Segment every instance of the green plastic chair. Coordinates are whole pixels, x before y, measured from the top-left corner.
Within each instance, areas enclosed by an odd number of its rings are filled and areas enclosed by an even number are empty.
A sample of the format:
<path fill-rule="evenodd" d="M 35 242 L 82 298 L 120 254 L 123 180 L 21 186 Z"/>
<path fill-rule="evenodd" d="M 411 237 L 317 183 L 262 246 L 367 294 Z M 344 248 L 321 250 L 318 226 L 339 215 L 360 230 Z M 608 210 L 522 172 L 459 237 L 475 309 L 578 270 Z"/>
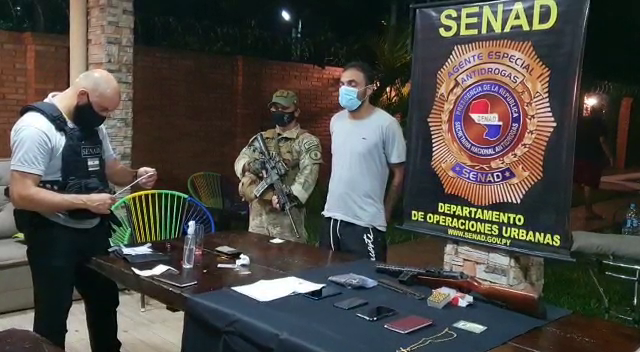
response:
<path fill-rule="evenodd" d="M 188 180 L 188 187 L 190 195 L 198 200 L 208 208 L 223 210 L 224 208 L 224 200 L 221 181 L 221 174 L 210 172 L 199 172 L 192 175 Z"/>
<path fill-rule="evenodd" d="M 111 209 L 121 222 L 120 226 L 112 225 L 111 246 L 132 245 L 171 240 L 186 234 L 187 225 L 189 221 L 194 220 L 198 224 L 203 225 L 205 233 L 215 233 L 215 224 L 212 216 L 204 205 L 193 198 L 179 192 L 163 190 L 150 190 L 132 194 L 120 200 Z"/>

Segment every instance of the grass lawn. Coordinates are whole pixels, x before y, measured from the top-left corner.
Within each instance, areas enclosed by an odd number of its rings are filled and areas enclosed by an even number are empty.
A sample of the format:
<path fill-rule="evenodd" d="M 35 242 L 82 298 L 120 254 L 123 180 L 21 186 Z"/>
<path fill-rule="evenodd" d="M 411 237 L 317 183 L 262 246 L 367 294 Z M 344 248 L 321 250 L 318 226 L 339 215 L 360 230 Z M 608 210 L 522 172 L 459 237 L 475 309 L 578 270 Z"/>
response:
<path fill-rule="evenodd" d="M 603 309 L 603 302 L 597 287 L 590 275 L 586 265 L 546 260 L 545 265 L 544 300 L 549 303 L 558 306 L 589 316 L 604 318 Z M 633 298 L 633 285 L 631 281 L 624 281 L 620 279 L 614 279 L 608 276 L 596 274 L 602 287 L 609 300 L 612 307 L 617 311 L 627 315 L 630 313 L 623 308 L 629 307 Z M 627 324 L 627 321 L 610 317 L 610 319 Z M 631 271 L 621 272 L 615 271 L 627 275 L 631 275 Z"/>

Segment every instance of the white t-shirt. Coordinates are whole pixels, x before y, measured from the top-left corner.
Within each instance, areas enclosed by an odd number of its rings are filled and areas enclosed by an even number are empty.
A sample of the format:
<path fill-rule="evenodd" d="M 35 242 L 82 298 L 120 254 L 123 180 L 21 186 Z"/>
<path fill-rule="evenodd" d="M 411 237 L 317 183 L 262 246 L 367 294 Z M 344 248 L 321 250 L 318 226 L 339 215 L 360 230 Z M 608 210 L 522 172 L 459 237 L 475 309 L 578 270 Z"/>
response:
<path fill-rule="evenodd" d="M 389 174 L 389 164 L 403 163 L 406 159 L 406 144 L 401 127 L 396 119 L 383 110 L 376 108 L 370 116 L 361 120 L 355 120 L 350 118 L 346 110 L 341 111 L 332 117 L 330 124 L 332 163 L 328 194 L 323 215 L 329 217 L 349 222 L 364 227 L 375 227 L 382 231 L 386 231 L 386 222 L 384 206 L 384 196 Z"/>
<path fill-rule="evenodd" d="M 11 170 L 24 172 L 41 176 L 43 181 L 55 181 L 61 179 L 62 152 L 66 139 L 63 132 L 58 131 L 48 119 L 38 112 L 32 111 L 21 116 L 11 130 L 10 143 L 12 152 L 11 161 Z M 70 219 L 65 213 L 41 214 L 52 220 L 67 226 L 79 228 L 89 228 L 94 227 L 100 219 L 84 220 Z M 102 148 L 105 161 L 116 158 L 104 125 L 99 127 L 98 132 L 103 144 Z M 51 103 L 53 97 L 59 93 L 52 93 L 43 101 Z M 69 126 L 74 126 L 71 121 L 67 119 Z"/>

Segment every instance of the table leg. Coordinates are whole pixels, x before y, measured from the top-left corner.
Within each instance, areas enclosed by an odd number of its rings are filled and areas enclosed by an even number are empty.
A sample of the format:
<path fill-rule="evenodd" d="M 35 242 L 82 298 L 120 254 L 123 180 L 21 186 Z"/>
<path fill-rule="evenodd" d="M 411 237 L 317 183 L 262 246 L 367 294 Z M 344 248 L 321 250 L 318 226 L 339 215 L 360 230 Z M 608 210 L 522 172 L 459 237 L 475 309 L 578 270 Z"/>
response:
<path fill-rule="evenodd" d="M 140 294 L 140 298 L 141 312 L 145 312 L 146 310 L 146 298 L 144 294 Z"/>

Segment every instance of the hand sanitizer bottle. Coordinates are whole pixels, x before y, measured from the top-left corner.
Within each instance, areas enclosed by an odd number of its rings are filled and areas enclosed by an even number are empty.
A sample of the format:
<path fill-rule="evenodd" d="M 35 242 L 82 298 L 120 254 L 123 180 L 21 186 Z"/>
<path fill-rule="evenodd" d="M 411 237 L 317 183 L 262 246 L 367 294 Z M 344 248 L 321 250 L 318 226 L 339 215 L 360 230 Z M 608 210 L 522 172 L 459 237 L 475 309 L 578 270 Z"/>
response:
<path fill-rule="evenodd" d="M 192 268 L 194 264 L 195 256 L 195 247 L 196 243 L 195 232 L 195 221 L 190 221 L 188 224 L 188 229 L 187 234 L 184 239 L 183 256 L 182 264 L 183 268 Z"/>

